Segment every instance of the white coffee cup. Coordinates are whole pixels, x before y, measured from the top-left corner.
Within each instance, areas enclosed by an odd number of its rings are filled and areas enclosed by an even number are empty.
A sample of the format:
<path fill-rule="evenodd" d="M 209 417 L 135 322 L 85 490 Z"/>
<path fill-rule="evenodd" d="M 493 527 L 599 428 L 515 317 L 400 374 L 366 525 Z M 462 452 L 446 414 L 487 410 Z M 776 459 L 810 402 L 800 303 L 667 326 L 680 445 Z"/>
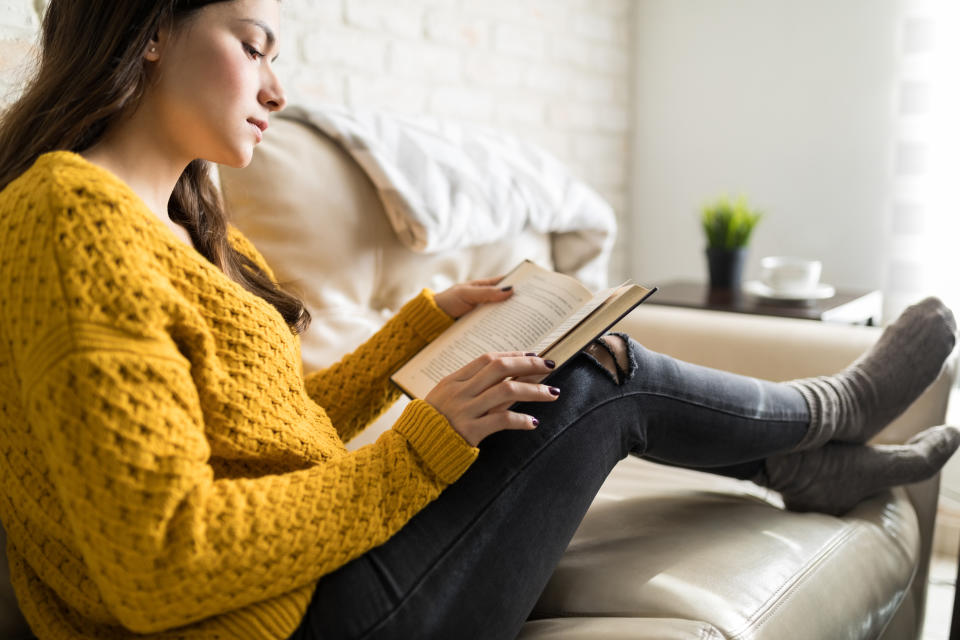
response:
<path fill-rule="evenodd" d="M 789 293 L 808 292 L 816 288 L 820 279 L 823 264 L 819 261 L 793 257 L 775 256 L 761 258 L 761 268 L 760 279 L 762 283 L 777 293 Z"/>

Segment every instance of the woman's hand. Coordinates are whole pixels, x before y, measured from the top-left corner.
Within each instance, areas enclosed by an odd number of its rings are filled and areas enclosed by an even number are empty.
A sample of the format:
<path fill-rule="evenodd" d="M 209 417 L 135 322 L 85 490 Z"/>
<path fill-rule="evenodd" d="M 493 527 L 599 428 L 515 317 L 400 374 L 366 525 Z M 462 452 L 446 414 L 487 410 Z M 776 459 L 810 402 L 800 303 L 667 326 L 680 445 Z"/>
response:
<path fill-rule="evenodd" d="M 434 295 L 434 299 L 438 307 L 454 319 L 458 318 L 474 308 L 479 304 L 489 302 L 498 302 L 509 298 L 512 294 L 512 287 L 501 287 L 495 286 L 503 277 L 494 277 L 455 285 L 440 293 Z"/>
<path fill-rule="evenodd" d="M 552 401 L 558 398 L 560 391 L 555 388 L 533 382 L 542 378 L 554 368 L 554 362 L 519 352 L 507 352 L 482 355 L 439 382 L 425 397 L 425 401 L 446 417 L 452 426 L 471 446 L 475 446 L 490 434 L 504 429 L 529 430 L 538 427 L 538 421 L 531 416 L 507 410 L 516 402 L 541 401 Z"/>

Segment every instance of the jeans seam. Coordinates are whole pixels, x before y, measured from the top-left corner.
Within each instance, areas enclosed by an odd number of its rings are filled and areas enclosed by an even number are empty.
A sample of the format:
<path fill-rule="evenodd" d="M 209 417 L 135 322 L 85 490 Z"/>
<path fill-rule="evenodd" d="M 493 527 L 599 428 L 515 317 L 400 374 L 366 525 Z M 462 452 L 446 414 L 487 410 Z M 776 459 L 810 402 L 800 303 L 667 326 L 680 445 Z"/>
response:
<path fill-rule="evenodd" d="M 379 577 L 381 584 L 389 586 L 393 599 L 400 600 L 402 595 L 401 592 L 396 583 L 385 569 L 377 558 L 372 554 L 366 554 L 366 558 L 375 572 Z"/>

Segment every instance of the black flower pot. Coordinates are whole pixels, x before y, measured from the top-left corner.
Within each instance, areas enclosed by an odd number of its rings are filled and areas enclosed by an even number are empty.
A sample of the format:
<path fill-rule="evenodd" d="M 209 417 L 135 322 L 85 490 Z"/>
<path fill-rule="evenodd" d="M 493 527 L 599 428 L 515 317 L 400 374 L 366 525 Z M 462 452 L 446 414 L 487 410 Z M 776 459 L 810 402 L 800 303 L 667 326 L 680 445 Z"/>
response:
<path fill-rule="evenodd" d="M 711 247 L 706 249 L 706 253 L 708 265 L 710 288 L 716 290 L 720 289 L 739 291 L 741 286 L 743 269 L 747 252 L 746 246 L 733 249 L 716 248 Z"/>

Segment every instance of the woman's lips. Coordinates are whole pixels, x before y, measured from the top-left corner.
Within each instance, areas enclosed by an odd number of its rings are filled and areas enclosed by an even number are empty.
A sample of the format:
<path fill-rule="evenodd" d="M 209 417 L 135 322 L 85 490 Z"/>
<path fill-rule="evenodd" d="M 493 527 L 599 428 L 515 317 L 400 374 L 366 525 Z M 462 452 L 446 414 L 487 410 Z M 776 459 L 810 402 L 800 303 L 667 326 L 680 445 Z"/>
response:
<path fill-rule="evenodd" d="M 257 138 L 258 142 L 263 140 L 263 134 L 268 127 L 268 122 L 260 120 L 253 118 L 247 120 L 254 128 Z"/>

